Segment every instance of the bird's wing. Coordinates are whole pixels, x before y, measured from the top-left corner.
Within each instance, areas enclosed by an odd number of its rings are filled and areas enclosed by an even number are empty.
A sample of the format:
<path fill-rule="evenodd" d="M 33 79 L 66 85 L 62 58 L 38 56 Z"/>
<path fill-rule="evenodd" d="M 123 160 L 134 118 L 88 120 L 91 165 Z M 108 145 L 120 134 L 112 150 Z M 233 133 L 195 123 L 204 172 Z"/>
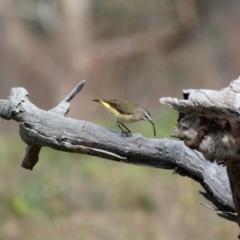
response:
<path fill-rule="evenodd" d="M 121 102 L 121 105 L 118 103 L 123 100 L 117 99 L 104 99 L 102 100 L 111 106 L 111 107 L 115 109 L 120 113 L 126 115 L 132 115 L 132 113 L 131 109 L 128 108 L 130 108 L 128 103 L 126 102 Z M 126 101 L 125 99 L 124 101 Z"/>

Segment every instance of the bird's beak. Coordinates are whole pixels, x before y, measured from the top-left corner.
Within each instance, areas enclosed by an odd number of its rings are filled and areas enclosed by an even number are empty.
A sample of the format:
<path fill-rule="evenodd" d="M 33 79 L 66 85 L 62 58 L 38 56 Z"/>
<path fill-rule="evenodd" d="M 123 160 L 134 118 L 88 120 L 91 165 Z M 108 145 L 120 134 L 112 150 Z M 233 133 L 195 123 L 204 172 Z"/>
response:
<path fill-rule="evenodd" d="M 153 121 L 149 120 L 149 121 L 153 126 L 154 137 L 156 137 L 156 133 L 155 124 L 154 125 Z"/>

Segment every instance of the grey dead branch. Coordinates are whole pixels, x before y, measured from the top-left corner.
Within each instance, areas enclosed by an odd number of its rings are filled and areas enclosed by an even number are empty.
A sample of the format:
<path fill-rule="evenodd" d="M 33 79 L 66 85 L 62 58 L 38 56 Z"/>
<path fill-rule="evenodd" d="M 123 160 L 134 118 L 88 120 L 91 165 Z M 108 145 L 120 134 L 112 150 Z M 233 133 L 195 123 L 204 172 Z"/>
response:
<path fill-rule="evenodd" d="M 234 205 L 238 216 L 237 222 L 240 225 L 240 164 L 240 82 L 240 77 L 227 87 L 218 91 L 208 90 L 184 90 L 183 93 L 184 99 L 180 100 L 173 98 L 161 98 L 160 102 L 171 107 L 179 112 L 179 118 L 178 123 L 173 131 L 172 136 L 176 137 L 184 141 L 185 145 L 192 149 L 194 149 L 201 152 L 208 161 L 226 166 L 227 173 L 232 193 Z M 212 175 L 212 181 L 218 181 L 220 176 L 216 178 Z"/>
<path fill-rule="evenodd" d="M 236 211 L 238 212 L 239 195 L 232 200 L 231 190 L 238 193 L 238 165 L 240 145 L 238 144 L 240 131 L 239 126 L 240 114 L 239 110 L 240 102 L 240 79 L 234 81 L 226 88 L 219 91 L 203 90 L 189 90 L 183 91 L 184 99 L 180 100 L 173 98 L 161 98 L 160 102 L 176 109 L 179 113 L 179 120 L 172 135 L 184 141 L 178 141 L 163 139 L 146 138 L 139 134 L 132 134 L 124 135 L 120 132 L 102 127 L 90 122 L 65 117 L 70 108 L 70 102 L 84 86 L 85 81 L 80 82 L 64 99 L 59 105 L 48 111 L 41 110 L 29 101 L 27 91 L 22 88 L 13 88 L 7 100 L 0 100 L 0 117 L 7 120 L 12 119 L 20 123 L 20 136 L 27 145 L 25 156 L 22 162 L 23 168 L 32 170 L 38 161 L 40 151 L 42 147 L 48 147 L 61 151 L 78 153 L 90 155 L 119 162 L 172 170 L 179 175 L 189 177 L 201 184 L 205 191 L 202 195 L 214 205 L 211 206 L 201 203 L 213 210 L 220 216 L 231 221 L 238 222 Z M 231 188 L 229 184 L 228 175 L 230 177 Z"/>

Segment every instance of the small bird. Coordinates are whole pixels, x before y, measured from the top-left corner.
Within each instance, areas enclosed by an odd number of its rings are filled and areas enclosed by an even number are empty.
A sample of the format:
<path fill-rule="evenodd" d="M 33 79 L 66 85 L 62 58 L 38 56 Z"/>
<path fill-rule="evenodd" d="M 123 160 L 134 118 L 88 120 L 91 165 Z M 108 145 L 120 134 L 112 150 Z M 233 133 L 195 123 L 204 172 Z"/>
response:
<path fill-rule="evenodd" d="M 143 120 L 149 121 L 153 126 L 154 137 L 155 135 L 156 137 L 156 131 L 155 126 L 150 115 L 149 111 L 143 108 L 136 103 L 133 102 L 128 100 L 118 99 L 93 99 L 95 100 L 92 100 L 100 103 L 109 110 L 112 115 L 117 119 L 117 126 L 124 132 L 123 128 L 121 127 L 124 127 L 127 132 L 131 133 L 131 131 L 122 123 L 131 123 Z"/>

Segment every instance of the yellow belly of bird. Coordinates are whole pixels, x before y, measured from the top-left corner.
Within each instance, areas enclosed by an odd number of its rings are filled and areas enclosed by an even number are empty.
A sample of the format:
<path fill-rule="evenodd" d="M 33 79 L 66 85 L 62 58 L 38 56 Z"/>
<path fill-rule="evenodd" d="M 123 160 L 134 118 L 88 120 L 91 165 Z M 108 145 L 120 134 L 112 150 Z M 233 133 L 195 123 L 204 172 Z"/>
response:
<path fill-rule="evenodd" d="M 117 115 L 113 114 L 115 118 L 118 118 L 116 119 L 123 123 L 133 123 L 139 121 L 137 120 L 132 116 L 134 115 L 126 115 L 120 114 L 118 113 Z"/>
<path fill-rule="evenodd" d="M 125 115 L 121 113 L 119 113 L 116 109 L 112 108 L 109 104 L 105 102 L 101 102 L 110 112 L 115 118 L 121 122 L 126 123 L 131 123 L 139 121 L 141 119 L 138 119 L 132 115 Z"/>

